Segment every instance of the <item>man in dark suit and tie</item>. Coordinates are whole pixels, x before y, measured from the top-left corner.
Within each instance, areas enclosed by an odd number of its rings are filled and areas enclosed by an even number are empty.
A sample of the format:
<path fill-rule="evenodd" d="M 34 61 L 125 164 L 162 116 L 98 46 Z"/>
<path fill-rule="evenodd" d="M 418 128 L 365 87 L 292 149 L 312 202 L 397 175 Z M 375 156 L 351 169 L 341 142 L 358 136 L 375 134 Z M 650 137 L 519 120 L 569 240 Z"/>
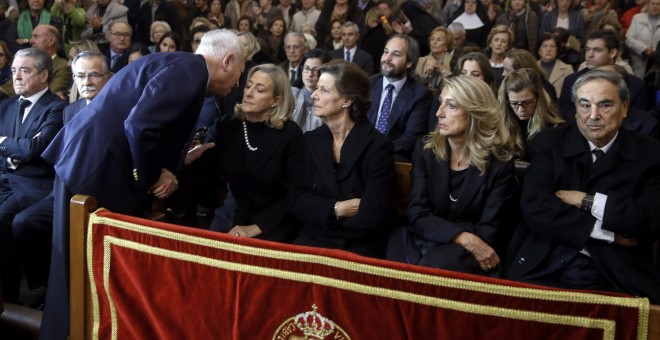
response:
<path fill-rule="evenodd" d="M 75 192 L 95 196 L 99 205 L 116 212 L 140 216 L 144 214 L 154 196 L 158 198 L 168 198 L 179 186 L 174 173 L 178 171 L 189 148 L 193 130 L 206 95 L 225 95 L 236 85 L 245 65 L 245 60 L 238 37 L 229 30 L 214 30 L 205 34 L 195 54 L 184 52 L 158 53 L 143 57 L 112 77 L 100 93 L 62 129 L 42 156 L 55 165 L 56 179 L 52 261 L 44 317 L 40 335 L 54 339 L 65 339 L 68 333 L 68 201 Z"/>
<path fill-rule="evenodd" d="M 128 59 L 129 55 L 127 52 L 131 44 L 131 40 L 132 28 L 125 22 L 118 21 L 113 23 L 108 32 L 107 38 L 109 42 L 106 49 L 103 52 L 110 63 L 111 72 L 116 73 L 128 64 Z"/>
<path fill-rule="evenodd" d="M 12 229 L 12 222 L 15 215 L 49 194 L 52 189 L 54 175 L 53 166 L 42 159 L 40 155 L 53 139 L 62 126 L 62 113 L 65 103 L 48 89 L 52 68 L 52 57 L 45 51 L 34 48 L 29 48 L 18 51 L 12 63 L 14 89 L 17 95 L 0 103 L 0 258 L 3 294 L 5 301 L 18 302 L 20 275 L 20 259 L 18 252 L 20 247 Z M 32 235 L 22 235 L 28 238 Z"/>
<path fill-rule="evenodd" d="M 289 78 L 291 86 L 299 88 L 303 86 L 302 79 L 302 68 L 303 70 L 302 60 L 309 47 L 307 40 L 303 34 L 298 32 L 288 32 L 284 39 L 284 45 L 287 61 L 278 65 L 279 67 L 283 69 Z"/>
<path fill-rule="evenodd" d="M 574 84 L 572 93 L 576 108 L 576 123 L 542 131 L 531 142 L 531 165 L 525 178 L 521 206 L 524 218 L 512 240 L 510 251 L 514 256 L 509 260 L 508 278 L 564 288 L 613 291 L 648 297 L 652 303 L 660 303 L 660 280 L 653 269 L 652 246 L 660 231 L 660 160 L 660 144 L 657 140 L 621 129 L 631 99 L 623 77 L 614 72 L 600 69 L 583 74 Z"/>
<path fill-rule="evenodd" d="M 347 21 L 341 27 L 343 47 L 330 52 L 331 59 L 342 59 L 354 63 L 361 68 L 368 74 L 370 75 L 374 73 L 374 64 L 373 57 L 365 51 L 357 47 L 357 43 L 360 37 L 359 26 L 353 22 Z"/>
<path fill-rule="evenodd" d="M 388 40 L 381 58 L 381 74 L 372 78 L 372 85 L 371 94 L 372 104 L 367 116 L 376 129 L 393 141 L 396 160 L 409 161 L 417 139 L 427 133 L 428 115 L 432 101 L 432 93 L 413 77 L 416 63 L 419 56 L 419 46 L 414 39 L 404 35 L 396 34 Z"/>
<path fill-rule="evenodd" d="M 50 194 L 21 211 L 14 217 L 12 228 L 29 286 L 32 289 L 46 285 L 50 263 L 53 218 L 54 196 L 51 191 Z M 64 108 L 64 123 L 69 121 L 97 95 L 112 75 L 105 56 L 99 52 L 85 51 L 77 55 L 72 62 L 73 76 L 79 92 L 82 98 Z M 43 303 L 43 297 L 35 297 L 34 301 L 30 301 L 35 307 Z"/>
<path fill-rule="evenodd" d="M 615 64 L 618 53 L 621 49 L 621 43 L 619 38 L 616 34 L 609 30 L 596 30 L 589 35 L 586 45 L 585 52 L 585 58 L 586 68 L 569 75 L 565 78 L 560 95 L 559 110 L 565 120 L 570 123 L 575 123 L 575 115 L 576 111 L 574 103 L 572 102 L 571 89 L 576 80 L 582 75 L 591 70 L 593 70 L 602 66 Z M 630 105 L 646 110 L 647 102 L 646 89 L 643 81 L 632 74 L 625 78 L 631 97 Z"/>

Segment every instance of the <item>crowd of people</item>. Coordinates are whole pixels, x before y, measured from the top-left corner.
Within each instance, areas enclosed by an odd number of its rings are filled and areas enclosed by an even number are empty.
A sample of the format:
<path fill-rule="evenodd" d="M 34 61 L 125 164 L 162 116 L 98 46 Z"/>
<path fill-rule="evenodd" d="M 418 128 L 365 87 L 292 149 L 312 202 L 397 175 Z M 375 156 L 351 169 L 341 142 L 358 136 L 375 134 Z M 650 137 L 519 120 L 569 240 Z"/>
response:
<path fill-rule="evenodd" d="M 46 308 L 41 336 L 45 339 L 65 339 L 68 331 L 68 201 L 75 192 L 96 196 L 100 205 L 120 213 L 146 217 L 154 199 L 165 199 L 170 216 L 211 215 L 211 229 L 231 235 L 341 250 L 394 261 L 572 289 L 594 289 L 643 296 L 660 304 L 660 268 L 654 263 L 653 245 L 660 237 L 660 133 L 656 115 L 660 110 L 660 0 L 610 1 L 455 0 L 440 1 L 340 0 L 178 1 L 150 0 L 146 2 L 103 0 L 88 3 L 65 0 L 0 1 L 0 142 L 0 270 L 4 300 Z M 410 196 L 407 216 L 395 216 L 395 162 L 412 162 Z M 23 301 L 18 286 L 24 277 L 30 289 L 47 287 L 45 300 Z"/>

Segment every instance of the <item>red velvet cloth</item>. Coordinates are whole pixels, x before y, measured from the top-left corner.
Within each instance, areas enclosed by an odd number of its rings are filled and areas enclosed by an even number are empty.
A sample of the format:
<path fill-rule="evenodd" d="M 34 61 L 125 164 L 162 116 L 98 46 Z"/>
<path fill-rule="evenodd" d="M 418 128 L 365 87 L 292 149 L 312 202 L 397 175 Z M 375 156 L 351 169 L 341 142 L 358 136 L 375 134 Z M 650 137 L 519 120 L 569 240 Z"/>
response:
<path fill-rule="evenodd" d="M 645 338 L 648 307 L 648 300 L 615 295 L 561 290 L 367 258 L 342 251 L 278 244 L 140 219 L 101 210 L 90 218 L 91 241 L 88 252 L 95 310 L 96 333 L 100 339 L 303 339 L 345 339 L 628 339 Z"/>

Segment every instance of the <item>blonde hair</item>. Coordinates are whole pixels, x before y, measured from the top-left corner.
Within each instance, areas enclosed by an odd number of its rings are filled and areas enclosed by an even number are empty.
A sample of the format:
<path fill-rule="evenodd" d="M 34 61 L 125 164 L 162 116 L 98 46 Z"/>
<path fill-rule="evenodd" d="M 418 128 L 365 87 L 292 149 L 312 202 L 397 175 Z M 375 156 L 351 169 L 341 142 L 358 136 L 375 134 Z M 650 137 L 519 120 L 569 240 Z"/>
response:
<path fill-rule="evenodd" d="M 503 81 L 500 87 L 498 95 L 499 99 L 499 111 L 502 115 L 510 117 L 510 129 L 518 129 L 517 118 L 513 109 L 510 104 L 508 92 L 519 92 L 527 89 L 536 95 L 536 102 L 534 111 L 527 123 L 528 129 L 526 139 L 530 140 L 543 129 L 549 126 L 556 126 L 565 122 L 558 113 L 557 109 L 552 103 L 549 97 L 543 87 L 542 78 L 535 70 L 528 68 L 522 68 L 509 74 Z M 525 144 L 521 142 L 521 147 Z"/>
<path fill-rule="evenodd" d="M 381 24 L 385 32 L 388 36 L 392 34 L 393 30 L 388 20 L 384 15 L 382 11 L 378 6 L 374 6 L 367 11 L 365 15 L 365 23 L 367 23 L 367 20 L 372 20 L 377 22 Z"/>
<path fill-rule="evenodd" d="M 443 32 L 445 35 L 446 43 L 447 47 L 447 51 L 452 51 L 454 48 L 454 40 L 453 36 L 448 29 L 442 26 L 439 26 L 434 29 L 430 32 L 428 39 L 430 44 L 430 40 L 433 35 L 438 32 Z"/>
<path fill-rule="evenodd" d="M 497 101 L 491 88 L 484 82 L 476 77 L 466 76 L 458 76 L 445 79 L 444 87 L 452 93 L 456 102 L 467 114 L 467 125 L 465 133 L 466 145 L 466 157 L 470 157 L 470 163 L 478 169 L 483 176 L 489 167 L 489 160 L 491 156 L 500 161 L 511 161 L 523 151 L 519 148 L 520 137 L 518 131 L 509 129 L 511 119 L 506 115 L 500 115 L 497 110 Z M 451 151 L 446 137 L 441 135 L 437 129 L 428 135 L 424 148 L 432 150 L 438 159 L 448 161 L 451 155 Z"/>
<path fill-rule="evenodd" d="M 150 41 L 154 43 L 158 43 L 158 41 L 154 40 L 154 35 L 156 28 L 160 26 L 161 27 L 165 28 L 166 32 L 171 32 L 172 30 L 170 24 L 165 21 L 155 21 L 151 24 L 150 29 Z"/>
<path fill-rule="evenodd" d="M 492 28 L 487 37 L 487 46 L 490 46 L 491 41 L 496 34 L 505 33 L 507 34 L 509 38 L 507 50 L 511 48 L 513 46 L 514 40 L 514 33 L 505 25 L 497 25 Z"/>
<path fill-rule="evenodd" d="M 268 119 L 265 121 L 266 125 L 278 129 L 283 128 L 286 121 L 290 120 L 292 116 L 292 112 L 295 106 L 295 100 L 292 93 L 289 80 L 285 72 L 279 67 L 273 64 L 261 64 L 263 65 L 254 66 L 249 72 L 247 78 L 249 80 L 255 72 L 259 71 L 268 74 L 273 82 L 273 87 L 272 89 L 274 97 L 281 97 L 281 102 L 270 111 Z M 246 119 L 240 103 L 235 106 L 235 116 L 242 120 Z"/>

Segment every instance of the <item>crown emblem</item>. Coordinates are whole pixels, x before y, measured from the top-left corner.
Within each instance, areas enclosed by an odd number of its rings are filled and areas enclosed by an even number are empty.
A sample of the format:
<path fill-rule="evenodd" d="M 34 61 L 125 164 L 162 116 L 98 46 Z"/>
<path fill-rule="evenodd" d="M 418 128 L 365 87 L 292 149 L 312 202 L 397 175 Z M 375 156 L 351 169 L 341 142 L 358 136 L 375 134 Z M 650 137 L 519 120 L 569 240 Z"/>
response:
<path fill-rule="evenodd" d="M 294 317 L 296 327 L 301 330 L 308 339 L 323 339 L 335 331 L 335 326 L 333 322 L 327 318 L 317 313 L 317 307 L 314 303 L 312 306 L 312 310 L 298 315 Z"/>

